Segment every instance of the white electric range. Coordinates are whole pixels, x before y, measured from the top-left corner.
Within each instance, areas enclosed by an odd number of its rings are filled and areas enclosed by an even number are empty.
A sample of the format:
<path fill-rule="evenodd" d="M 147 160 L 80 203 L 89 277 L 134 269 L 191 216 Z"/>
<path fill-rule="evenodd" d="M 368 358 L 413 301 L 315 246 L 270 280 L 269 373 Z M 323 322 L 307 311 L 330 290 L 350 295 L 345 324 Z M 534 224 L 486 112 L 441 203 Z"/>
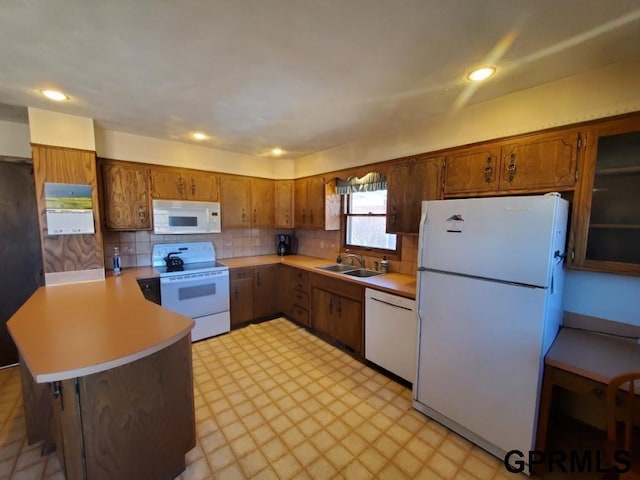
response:
<path fill-rule="evenodd" d="M 185 243 L 156 244 L 153 248 L 152 264 L 160 276 L 161 302 L 162 306 L 194 319 L 196 324 L 191 333 L 192 341 L 195 341 L 228 332 L 230 328 L 229 275 L 228 267 L 217 262 L 213 242 Z"/>

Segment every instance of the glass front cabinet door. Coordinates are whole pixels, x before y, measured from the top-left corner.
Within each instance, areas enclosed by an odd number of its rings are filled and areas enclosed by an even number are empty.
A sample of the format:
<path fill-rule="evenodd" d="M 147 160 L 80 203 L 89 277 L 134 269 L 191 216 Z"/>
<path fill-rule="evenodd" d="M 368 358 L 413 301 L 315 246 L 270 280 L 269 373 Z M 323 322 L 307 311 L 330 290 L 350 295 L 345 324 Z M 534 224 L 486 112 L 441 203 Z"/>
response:
<path fill-rule="evenodd" d="M 640 118 L 637 116 L 596 125 L 588 130 L 584 155 L 584 168 L 574 200 L 572 238 L 570 238 L 569 265 L 577 268 L 640 276 Z"/>

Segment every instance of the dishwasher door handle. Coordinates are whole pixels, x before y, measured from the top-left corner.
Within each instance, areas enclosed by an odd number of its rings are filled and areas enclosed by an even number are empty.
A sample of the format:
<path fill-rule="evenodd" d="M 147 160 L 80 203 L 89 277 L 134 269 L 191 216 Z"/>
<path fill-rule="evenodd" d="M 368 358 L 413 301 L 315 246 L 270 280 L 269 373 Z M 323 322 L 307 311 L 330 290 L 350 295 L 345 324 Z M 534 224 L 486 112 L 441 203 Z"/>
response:
<path fill-rule="evenodd" d="M 402 306 L 388 302 L 378 299 L 374 297 L 369 297 L 370 299 L 375 301 L 381 303 L 397 308 L 403 309 L 409 311 L 413 311 L 413 309 Z"/>

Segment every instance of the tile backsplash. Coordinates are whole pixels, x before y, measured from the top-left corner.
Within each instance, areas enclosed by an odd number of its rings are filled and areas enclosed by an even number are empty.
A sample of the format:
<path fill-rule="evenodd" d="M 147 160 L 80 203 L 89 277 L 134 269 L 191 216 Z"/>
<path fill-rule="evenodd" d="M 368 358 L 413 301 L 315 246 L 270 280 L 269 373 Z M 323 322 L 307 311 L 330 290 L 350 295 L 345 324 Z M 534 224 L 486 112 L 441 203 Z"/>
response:
<path fill-rule="evenodd" d="M 113 263 L 113 247 L 119 247 L 122 268 L 150 266 L 153 245 L 157 243 L 168 243 L 210 241 L 214 243 L 218 259 L 259 255 L 276 254 L 276 234 L 293 234 L 293 229 L 231 229 L 217 234 L 177 235 L 158 235 L 148 231 L 128 232 L 103 231 L 105 259 L 105 265 L 108 269 Z M 298 239 L 298 254 L 334 261 L 341 250 L 340 231 L 306 230 L 296 230 L 295 234 Z M 402 236 L 402 260 L 389 260 L 390 271 L 416 275 L 418 238 L 414 236 Z M 380 257 L 369 257 L 365 255 L 366 266 L 371 269 L 375 262 L 379 262 Z"/>
<path fill-rule="evenodd" d="M 158 235 L 148 231 L 128 232 L 103 232 L 104 241 L 105 265 L 108 269 L 113 263 L 113 255 L 114 247 L 119 247 L 122 268 L 151 266 L 151 252 L 155 243 L 170 243 L 189 242 L 212 241 L 216 250 L 217 259 L 258 255 L 276 254 L 276 235 L 280 233 L 290 234 L 292 230 L 284 229 L 231 229 L 217 234 L 177 235 Z"/>

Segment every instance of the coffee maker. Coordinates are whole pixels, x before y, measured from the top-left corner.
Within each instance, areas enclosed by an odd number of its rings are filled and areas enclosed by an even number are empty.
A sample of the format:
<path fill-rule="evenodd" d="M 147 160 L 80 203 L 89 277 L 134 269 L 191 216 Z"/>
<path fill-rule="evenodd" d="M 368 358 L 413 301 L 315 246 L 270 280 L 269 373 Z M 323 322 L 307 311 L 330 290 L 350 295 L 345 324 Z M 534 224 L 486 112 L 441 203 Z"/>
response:
<path fill-rule="evenodd" d="M 291 240 L 290 235 L 282 234 L 277 234 L 276 237 L 276 244 L 277 246 L 276 250 L 277 254 L 281 256 L 288 255 L 291 253 Z"/>

